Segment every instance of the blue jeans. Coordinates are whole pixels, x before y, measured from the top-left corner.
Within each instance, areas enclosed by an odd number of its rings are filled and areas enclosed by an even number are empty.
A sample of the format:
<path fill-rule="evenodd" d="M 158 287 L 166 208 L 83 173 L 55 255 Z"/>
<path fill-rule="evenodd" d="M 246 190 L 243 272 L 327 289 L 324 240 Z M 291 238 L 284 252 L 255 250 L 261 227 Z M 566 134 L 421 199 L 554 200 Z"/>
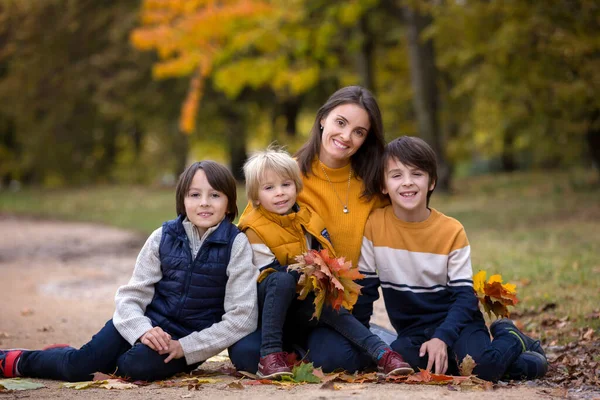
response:
<path fill-rule="evenodd" d="M 473 371 L 479 378 L 495 382 L 502 377 L 508 368 L 522 352 L 522 346 L 520 342 L 515 336 L 504 331 L 499 332 L 491 342 L 489 331 L 482 320 L 476 320 L 462 330 L 456 342 L 448 348 L 448 370 L 446 374 L 459 375 L 458 367 L 467 354 L 471 356 L 477 365 Z M 420 357 L 419 352 L 421 345 L 432 338 L 436 327 L 425 329 L 422 335 L 406 337 L 398 337 L 391 345 L 392 349 L 401 354 L 406 361 L 416 370 L 427 368 L 428 356 Z"/>
<path fill-rule="evenodd" d="M 284 331 L 297 333 L 306 331 L 310 340 L 311 335 L 305 328 L 315 328 L 326 327 L 331 328 L 327 332 L 332 331 L 335 342 L 329 342 L 325 348 L 319 339 L 315 344 L 308 341 L 309 358 L 317 366 L 323 366 L 325 371 L 341 368 L 352 367 L 342 356 L 341 364 L 332 363 L 330 356 L 338 351 L 338 341 L 352 348 L 352 357 L 356 353 L 361 358 L 360 353 L 366 353 L 368 358 L 376 359 L 384 349 L 389 348 L 381 339 L 358 321 L 353 315 L 343 308 L 337 311 L 328 306 L 324 306 L 319 320 L 311 319 L 314 312 L 313 295 L 302 301 L 294 301 L 295 296 L 295 279 L 287 273 L 277 272 L 269 275 L 259 286 L 258 292 L 262 315 L 260 333 L 253 333 L 232 346 L 229 350 L 230 358 L 237 369 L 252 372 L 256 371 L 258 363 L 257 352 L 261 357 L 276 351 L 283 351 L 283 344 Z M 301 343 L 305 338 L 295 338 L 292 342 Z"/>
<path fill-rule="evenodd" d="M 24 351 L 21 356 L 18 365 L 19 372 L 22 376 L 47 379 L 54 379 L 73 382 L 91 380 L 93 373 L 98 372 L 109 374 L 115 373 L 119 376 L 137 380 L 151 381 L 165 379 L 181 372 L 188 372 L 196 368 L 200 364 L 187 365 L 185 358 L 175 359 L 165 364 L 164 360 L 169 355 L 161 355 L 141 343 L 137 343 L 132 347 L 119 333 L 110 319 L 101 330 L 86 344 L 79 349 L 69 348 L 59 348 L 42 351 Z"/>
<path fill-rule="evenodd" d="M 286 272 L 274 272 L 267 276 L 263 281 L 258 284 L 258 299 L 259 305 L 262 336 L 262 342 L 260 345 L 260 356 L 263 357 L 269 354 L 283 351 L 283 335 L 284 327 L 290 306 L 296 296 L 296 279 L 290 274 Z"/>

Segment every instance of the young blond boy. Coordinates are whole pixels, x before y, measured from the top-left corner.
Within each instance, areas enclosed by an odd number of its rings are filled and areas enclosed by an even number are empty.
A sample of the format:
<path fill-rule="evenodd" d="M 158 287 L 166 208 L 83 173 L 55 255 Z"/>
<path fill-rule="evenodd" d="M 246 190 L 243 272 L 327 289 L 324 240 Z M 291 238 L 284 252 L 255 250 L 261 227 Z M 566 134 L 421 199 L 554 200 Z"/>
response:
<path fill-rule="evenodd" d="M 415 368 L 431 370 L 435 367 L 435 373 L 459 374 L 457 366 L 468 353 L 477 364 L 473 373 L 484 379 L 495 381 L 506 375 L 514 379 L 524 378 L 531 379 L 543 376 L 547 372 L 548 364 L 540 344 L 519 331 L 510 320 L 500 319 L 491 325 L 490 330 L 495 339 L 491 341 L 473 289 L 470 247 L 464 228 L 459 222 L 430 207 L 429 202 L 437 181 L 437 164 L 435 154 L 429 145 L 419 138 L 403 136 L 394 140 L 385 147 L 382 192 L 390 197 L 391 205 L 372 212 L 366 224 L 358 270 L 367 277 L 361 281 L 363 295 L 359 299 L 354 311 L 355 316 L 367 325 L 372 311 L 372 304 L 379 296 L 377 287 L 381 286 L 388 315 L 398 335 L 391 347 L 400 354 Z"/>
<path fill-rule="evenodd" d="M 283 350 L 283 329 L 289 309 L 295 298 L 297 275 L 286 272 L 288 264 L 296 262 L 294 258 L 310 249 L 326 249 L 335 257 L 324 222 L 317 214 L 303 204 L 296 202 L 297 195 L 302 189 L 300 170 L 295 160 L 285 151 L 271 148 L 255 154 L 246 162 L 244 169 L 248 199 L 253 205 L 253 210 L 243 216 L 238 226 L 248 237 L 254 253 L 253 263 L 261 270 L 258 287 L 261 330 L 260 357 L 257 374 L 263 378 L 275 378 L 292 373 L 285 362 L 287 355 Z M 319 322 L 334 329 L 372 357 L 381 371 L 387 374 L 407 374 L 414 371 L 400 356 L 343 308 L 338 312 L 329 307 L 324 306 Z M 308 299 L 295 304 L 293 318 L 296 324 L 303 322 L 307 324 L 313 313 L 313 302 Z"/>

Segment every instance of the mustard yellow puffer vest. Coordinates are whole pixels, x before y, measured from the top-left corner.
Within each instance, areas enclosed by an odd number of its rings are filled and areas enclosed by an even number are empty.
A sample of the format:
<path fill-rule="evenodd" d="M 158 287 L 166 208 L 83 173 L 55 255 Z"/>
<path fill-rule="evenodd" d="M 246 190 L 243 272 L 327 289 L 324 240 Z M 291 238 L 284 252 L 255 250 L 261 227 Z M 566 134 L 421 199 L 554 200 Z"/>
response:
<path fill-rule="evenodd" d="M 321 247 L 328 250 L 330 256 L 335 257 L 335 252 L 332 245 L 324 222 L 321 217 L 305 205 L 298 203 L 298 211 L 285 215 L 280 215 L 266 211 L 262 206 L 253 209 L 248 213 L 242 216 L 238 224 L 238 228 L 243 231 L 251 228 L 272 252 L 282 266 L 296 263 L 295 256 L 299 255 L 308 251 L 304 230 L 313 236 L 320 243 Z"/>

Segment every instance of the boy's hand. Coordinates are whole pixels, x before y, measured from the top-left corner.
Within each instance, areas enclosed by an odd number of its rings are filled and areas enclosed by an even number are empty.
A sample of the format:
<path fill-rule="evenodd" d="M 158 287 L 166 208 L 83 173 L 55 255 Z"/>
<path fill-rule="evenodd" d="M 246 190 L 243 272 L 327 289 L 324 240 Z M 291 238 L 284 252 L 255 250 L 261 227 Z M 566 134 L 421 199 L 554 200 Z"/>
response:
<path fill-rule="evenodd" d="M 158 352 L 168 349 L 171 336 L 159 327 L 153 327 L 141 336 L 140 341 L 143 344 Z"/>
<path fill-rule="evenodd" d="M 180 343 L 178 340 L 170 340 L 168 349 L 160 351 L 159 354 L 163 355 L 164 354 L 169 354 L 169 356 L 163 361 L 166 363 L 170 362 L 173 359 L 178 359 L 183 357 L 184 353 Z"/>
<path fill-rule="evenodd" d="M 435 374 L 443 374 L 447 371 L 448 365 L 447 345 L 441 340 L 437 338 L 434 338 L 422 344 L 420 348 L 420 352 L 419 356 L 422 357 L 428 354 L 427 371 L 431 371 L 434 364 L 435 364 Z"/>

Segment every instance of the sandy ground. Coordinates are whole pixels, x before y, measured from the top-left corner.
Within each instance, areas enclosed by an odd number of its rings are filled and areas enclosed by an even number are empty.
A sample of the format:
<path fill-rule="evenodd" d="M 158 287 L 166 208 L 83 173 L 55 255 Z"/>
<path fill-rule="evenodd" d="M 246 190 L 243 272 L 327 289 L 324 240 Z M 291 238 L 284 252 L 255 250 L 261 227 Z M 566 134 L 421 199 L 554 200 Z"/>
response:
<path fill-rule="evenodd" d="M 39 220 L 0 215 L 0 348 L 22 347 L 36 349 L 53 343 L 68 343 L 75 347 L 81 346 L 111 318 L 114 306 L 113 297 L 117 288 L 128 281 L 138 252 L 146 238 L 126 231 L 98 225 Z M 189 390 L 185 387 L 165 388 L 156 384 L 129 390 L 88 389 L 80 390 L 61 388 L 59 381 L 35 380 L 44 384 L 46 388 L 8 393 L 0 393 L 0 398 L 65 399 L 110 399 L 114 398 L 135 399 L 212 398 L 216 397 L 256 399 L 274 396 L 282 400 L 299 397 L 322 400 L 347 398 L 374 399 L 401 398 L 424 399 L 515 399 L 519 400 L 571 396 L 563 390 L 538 386 L 530 382 L 518 386 L 498 387 L 492 391 L 455 391 L 449 387 L 397 384 L 336 384 L 340 390 L 326 390 L 315 384 L 284 388 L 270 385 L 246 386 L 244 390 L 232 389 L 226 385 L 236 379 L 222 374 L 218 383 L 201 386 L 200 390 Z M 382 304 L 377 304 L 374 321 L 383 326 L 390 326 Z M 216 369 L 220 364 L 206 363 L 202 369 Z"/>

